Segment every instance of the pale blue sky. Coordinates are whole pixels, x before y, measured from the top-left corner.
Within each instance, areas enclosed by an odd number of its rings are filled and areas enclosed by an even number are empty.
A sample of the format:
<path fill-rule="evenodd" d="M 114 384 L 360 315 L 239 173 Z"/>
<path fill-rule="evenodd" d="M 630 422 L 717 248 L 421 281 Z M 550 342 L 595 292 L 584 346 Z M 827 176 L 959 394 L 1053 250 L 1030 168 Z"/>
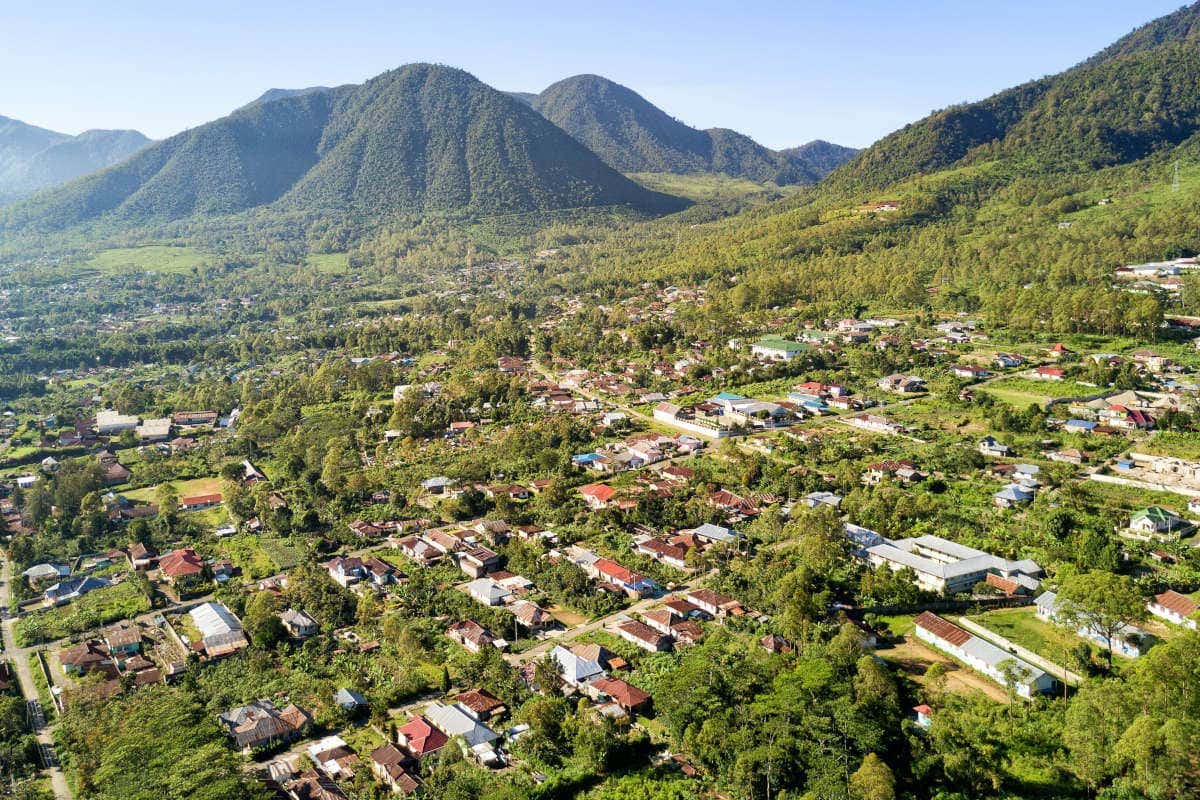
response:
<path fill-rule="evenodd" d="M 904 3 L 863 0 L 604 2 L 587 3 L 347 0 L 212 0 L 208 2 L 63 0 L 41 3 L 0 0 L 0 114 L 73 134 L 91 127 L 130 127 L 159 138 L 221 116 L 270 88 L 358 82 L 406 62 L 431 61 L 462 67 L 498 89 L 536 91 L 561 78 L 589 71 L 628 85 L 682 121 L 697 127 L 731 127 L 779 149 L 819 137 L 858 147 L 948 104 L 981 98 L 1000 89 L 1072 66 L 1138 25 L 1178 8 L 1181 0 L 956 0 L 910 0 Z"/>

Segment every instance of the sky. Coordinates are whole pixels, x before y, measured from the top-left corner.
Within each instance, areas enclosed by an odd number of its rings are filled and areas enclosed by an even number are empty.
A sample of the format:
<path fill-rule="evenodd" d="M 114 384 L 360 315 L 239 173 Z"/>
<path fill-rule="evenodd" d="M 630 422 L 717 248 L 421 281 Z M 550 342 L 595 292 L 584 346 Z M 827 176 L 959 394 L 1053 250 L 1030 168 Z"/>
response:
<path fill-rule="evenodd" d="M 464 68 L 495 88 L 535 92 L 562 78 L 581 73 L 596 73 L 628 86 L 692 127 L 731 127 L 773 148 L 796 146 L 816 137 L 859 148 L 946 105 L 983 98 L 994 92 L 1072 66 L 1139 25 L 1179 8 L 1183 0 L 940 0 L 817 0 L 718 2 L 687 0 L 531 3 L 464 0 L 257 0 L 196 2 L 61 0 L 43 3 L 0 1 L 0 114 L 71 134 L 92 128 L 134 128 L 159 139 L 224 115 L 270 88 L 357 83 L 405 63 L 428 61 Z"/>

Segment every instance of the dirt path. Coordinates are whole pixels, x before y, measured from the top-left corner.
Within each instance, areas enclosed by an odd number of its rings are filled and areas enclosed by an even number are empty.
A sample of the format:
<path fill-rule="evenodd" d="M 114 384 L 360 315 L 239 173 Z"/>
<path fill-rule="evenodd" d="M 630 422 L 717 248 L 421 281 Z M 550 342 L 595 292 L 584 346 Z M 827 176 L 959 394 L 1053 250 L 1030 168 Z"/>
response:
<path fill-rule="evenodd" d="M 904 641 L 890 649 L 878 651 L 878 655 L 885 660 L 898 666 L 911 678 L 918 683 L 924 685 L 924 673 L 931 664 L 938 663 L 944 667 L 946 679 L 945 687 L 950 691 L 964 694 L 973 691 L 980 691 L 990 698 L 998 702 L 1007 703 L 1009 698 L 1003 688 L 986 678 L 948 657 L 928 647 L 911 637 L 905 637 Z"/>

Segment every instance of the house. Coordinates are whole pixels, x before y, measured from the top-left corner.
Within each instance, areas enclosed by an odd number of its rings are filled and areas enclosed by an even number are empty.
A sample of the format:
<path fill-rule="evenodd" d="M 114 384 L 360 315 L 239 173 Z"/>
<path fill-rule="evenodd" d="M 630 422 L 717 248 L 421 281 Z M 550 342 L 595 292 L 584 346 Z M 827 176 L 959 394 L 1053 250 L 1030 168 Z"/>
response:
<path fill-rule="evenodd" d="M 617 624 L 615 631 L 621 638 L 650 652 L 657 652 L 669 650 L 671 645 L 671 639 L 669 635 L 662 634 L 645 624 L 631 620 Z"/>
<path fill-rule="evenodd" d="M 869 464 L 863 476 L 863 482 L 869 485 L 876 485 L 885 480 L 894 479 L 902 483 L 908 484 L 917 483 L 924 479 L 924 475 L 918 470 L 913 462 L 909 460 L 884 460 Z"/>
<path fill-rule="evenodd" d="M 951 368 L 952 373 L 957 377 L 967 379 L 976 380 L 984 378 L 988 376 L 987 370 L 971 365 L 956 365 Z"/>
<path fill-rule="evenodd" d="M 43 592 L 43 598 L 46 605 L 52 606 L 67 603 L 95 590 L 107 587 L 111 585 L 106 579 L 85 576 L 66 579 L 50 586 Z"/>
<path fill-rule="evenodd" d="M 766 634 L 760 641 L 760 646 L 769 653 L 780 654 L 785 654 L 794 652 L 794 646 L 788 639 L 776 634 Z"/>
<path fill-rule="evenodd" d="M 1059 367 L 1039 366 L 1030 371 L 1029 375 L 1030 379 L 1046 381 L 1059 382 L 1065 380 L 1065 370 Z"/>
<path fill-rule="evenodd" d="M 420 485 L 421 489 L 431 495 L 447 495 L 453 488 L 457 482 L 447 477 L 441 476 L 437 476 L 422 481 Z"/>
<path fill-rule="evenodd" d="M 213 425 L 218 421 L 218 413 L 215 411 L 176 411 L 171 416 L 171 420 L 175 425 L 184 426 Z"/>
<path fill-rule="evenodd" d="M 931 707 L 926 704 L 921 704 L 913 708 L 915 715 L 915 724 L 921 728 L 927 730 L 931 727 L 933 711 Z"/>
<path fill-rule="evenodd" d="M 96 432 L 102 436 L 118 435 L 126 431 L 132 431 L 137 427 L 140 421 L 138 416 L 121 414 L 114 410 L 108 409 L 99 411 L 96 415 L 95 422 Z"/>
<path fill-rule="evenodd" d="M 686 534 L 690 534 L 703 541 L 716 544 L 736 544 L 744 535 L 731 528 L 710 523 L 705 523 L 696 528 L 682 532 Z"/>
<path fill-rule="evenodd" d="M 919 377 L 900 374 L 893 374 L 884 377 L 878 381 L 879 388 L 885 391 L 898 394 L 913 394 L 927 391 L 924 379 Z"/>
<path fill-rule="evenodd" d="M 987 457 L 1008 457 L 1012 455 L 1012 451 L 1009 446 L 1001 443 L 992 436 L 986 436 L 978 443 L 978 451 L 983 455 Z"/>
<path fill-rule="evenodd" d="M 104 634 L 104 639 L 110 654 L 119 661 L 131 656 L 137 655 L 141 650 L 142 646 L 141 633 L 136 626 L 126 623 L 108 629 Z"/>
<path fill-rule="evenodd" d="M 1052 691 L 1055 683 L 1053 677 L 982 638 L 973 635 L 929 611 L 924 611 L 914 619 L 916 638 L 950 655 L 1004 686 L 1012 688 L 1017 695 L 1027 698 Z"/>
<path fill-rule="evenodd" d="M 292 703 L 281 709 L 269 700 L 261 699 L 248 705 L 227 711 L 219 715 L 218 719 L 239 749 L 248 754 L 258 750 L 289 743 L 302 737 L 311 726 L 312 718 L 308 712 Z"/>
<path fill-rule="evenodd" d="M 1182 626 L 1194 630 L 1200 630 L 1197 614 L 1200 606 L 1191 598 L 1173 590 L 1168 590 L 1156 596 L 1148 603 L 1147 607 L 1150 613 L 1176 625 Z"/>
<path fill-rule="evenodd" d="M 557 662 L 560 674 L 565 683 L 571 686 L 577 686 L 589 682 L 598 677 L 604 676 L 605 672 L 600 663 L 598 658 L 586 657 L 580 653 L 578 648 L 569 649 L 560 645 L 555 645 L 549 656 Z"/>
<path fill-rule="evenodd" d="M 611 559 L 600 558 L 591 566 L 596 578 L 612 584 L 620 588 L 632 597 L 641 597 L 656 591 L 659 587 L 653 581 L 637 573 L 632 572 Z"/>
<path fill-rule="evenodd" d="M 751 354 L 755 359 L 770 361 L 790 361 L 802 355 L 810 349 L 809 345 L 776 337 L 766 337 L 751 345 Z"/>
<path fill-rule="evenodd" d="M 713 617 L 723 617 L 728 615 L 737 616 L 745 614 L 745 609 L 740 602 L 735 599 L 709 589 L 697 589 L 689 592 L 686 596 L 686 600 L 700 610 Z"/>
<path fill-rule="evenodd" d="M 1001 489 L 993 495 L 993 503 L 997 506 L 1003 508 L 1012 508 L 1030 503 L 1034 498 L 1034 493 L 1021 484 L 1013 483 Z"/>
<path fill-rule="evenodd" d="M 111 678 L 116 676 L 116 669 L 107 645 L 95 640 L 87 640 L 76 645 L 59 650 L 59 661 L 65 673 L 70 676 L 74 677 L 95 672 L 100 672 Z"/>
<path fill-rule="evenodd" d="M 153 548 L 140 542 L 139 542 L 130 547 L 129 556 L 132 567 L 136 570 L 144 570 L 149 568 L 157 559 L 157 554 Z"/>
<path fill-rule="evenodd" d="M 334 693 L 333 698 L 334 702 L 337 706 L 345 711 L 354 711 L 360 708 L 366 707 L 368 703 L 365 697 L 355 690 L 346 688 L 340 688 Z"/>
<path fill-rule="evenodd" d="M 421 786 L 420 779 L 406 768 L 413 765 L 413 757 L 402 751 L 392 743 L 388 742 L 373 750 L 369 757 L 373 774 L 396 794 L 415 794 Z"/>
<path fill-rule="evenodd" d="M 631 716 L 642 714 L 648 711 L 652 700 L 651 695 L 643 690 L 617 678 L 606 678 L 598 679 L 588 684 L 589 693 L 609 698 Z"/>
<path fill-rule="evenodd" d="M 1154 540 L 1166 542 L 1178 541 L 1182 535 L 1191 531 L 1195 526 L 1173 512 L 1158 506 L 1151 506 L 1132 513 L 1127 528 L 1118 532 L 1125 537 L 1146 540 Z"/>
<path fill-rule="evenodd" d="M 355 773 L 353 768 L 359 760 L 357 755 L 340 736 L 330 735 L 310 745 L 307 750 L 310 759 L 316 764 L 318 769 L 331 778 L 352 778 Z"/>
<path fill-rule="evenodd" d="M 1055 344 L 1047 350 L 1047 354 L 1051 359 L 1056 361 L 1066 356 L 1070 355 L 1074 352 L 1060 342 Z"/>
<path fill-rule="evenodd" d="M 535 603 L 525 600 L 517 600 L 508 606 L 508 610 L 513 614 L 519 624 L 528 631 L 533 632 L 541 631 L 553 626 L 556 621 L 553 616 Z"/>
<path fill-rule="evenodd" d="M 1077 629 L 1076 634 L 1107 648 L 1111 646 L 1111 651 L 1132 659 L 1138 657 L 1143 653 L 1143 632 L 1131 626 L 1120 626 L 1110 640 L 1104 633 L 1095 627 L 1085 624 Z M 1036 600 L 1036 615 L 1044 621 L 1061 624 L 1069 624 L 1069 618 L 1064 609 L 1064 605 L 1055 592 L 1045 591 Z"/>
<path fill-rule="evenodd" d="M 826 491 L 817 491 L 809 494 L 801 499 L 801 503 L 809 508 L 816 508 L 822 506 L 826 506 L 835 509 L 839 507 L 842 500 L 842 497 L 834 493 Z"/>
<path fill-rule="evenodd" d="M 502 715 L 508 710 L 502 701 L 485 689 L 474 689 L 458 695 L 455 699 L 455 704 L 464 708 L 478 720 L 485 721 Z"/>
<path fill-rule="evenodd" d="M 303 639 L 318 634 L 319 626 L 315 619 L 302 610 L 288 609 L 280 614 L 282 623 L 292 637 L 298 639 Z"/>
<path fill-rule="evenodd" d="M 442 558 L 444 553 L 427 539 L 419 535 L 412 535 L 397 541 L 397 546 L 406 557 L 422 566 L 429 566 Z"/>
<path fill-rule="evenodd" d="M 843 419 L 846 423 L 859 428 L 873 432 L 891 435 L 898 435 L 904 432 L 903 426 L 883 416 L 871 414 L 860 414 Z"/>
<path fill-rule="evenodd" d="M 435 701 L 425 709 L 424 716 L 431 724 L 450 739 L 461 738 L 469 748 L 473 749 L 480 745 L 488 745 L 500 738 L 500 735 L 476 719 L 468 709 L 458 704 L 448 705 Z"/>
<path fill-rule="evenodd" d="M 616 494 L 616 490 L 610 486 L 603 484 L 589 484 L 580 488 L 579 490 L 589 508 L 597 510 L 605 509 Z"/>
<path fill-rule="evenodd" d="M 890 540 L 856 526 L 851 530 L 849 524 L 847 532 L 858 546 L 857 552 L 874 566 L 886 565 L 894 571 L 909 569 L 915 573 L 918 586 L 925 590 L 938 593 L 957 594 L 969 591 L 990 574 L 1015 581 L 1027 594 L 1036 591 L 1040 585 L 1039 578 L 1045 573 L 1037 563 L 1028 559 L 1013 561 L 932 535 L 925 535 L 906 539 Z"/>
<path fill-rule="evenodd" d="M 470 577 L 479 578 L 499 568 L 500 564 L 500 556 L 488 548 L 480 546 L 475 546 L 460 553 L 458 557 L 459 568 Z"/>
<path fill-rule="evenodd" d="M 231 611 L 222 604 L 214 601 L 205 603 L 189 611 L 189 615 L 201 638 L 201 644 L 206 655 L 211 658 L 217 658 L 235 652 L 248 646 L 241 622 Z"/>
<path fill-rule="evenodd" d="M 1000 368 L 1013 368 L 1021 366 L 1025 361 L 1020 355 L 1009 353 L 997 353 L 994 358 L 995 365 Z"/>
<path fill-rule="evenodd" d="M 448 741 L 448 737 L 420 715 L 410 717 L 405 724 L 397 728 L 397 741 L 405 750 L 415 758 L 419 760 L 441 749 Z"/>
<path fill-rule="evenodd" d="M 286 785 L 288 796 L 294 800 L 347 800 L 347 796 L 332 779 L 320 774 L 315 770 L 307 770 L 299 775 L 295 780 Z"/>
<path fill-rule="evenodd" d="M 203 580 L 204 574 L 204 563 L 191 547 L 172 551 L 159 559 L 159 572 L 162 579 L 170 584 L 180 586 L 191 586 Z"/>
<path fill-rule="evenodd" d="M 21 573 L 33 587 L 51 581 L 57 581 L 70 575 L 70 567 L 63 565 L 44 563 L 32 566 Z"/>
<path fill-rule="evenodd" d="M 223 503 L 223 495 L 220 493 L 210 493 L 181 498 L 179 507 L 183 510 L 199 510 L 212 507 Z"/>
<path fill-rule="evenodd" d="M 483 577 L 467 583 L 466 588 L 469 595 L 478 602 L 486 606 L 502 606 L 511 598 L 512 593 L 489 578 Z"/>
<path fill-rule="evenodd" d="M 465 620 L 454 624 L 447 630 L 447 635 L 471 652 L 478 653 L 485 647 L 490 646 L 502 651 L 508 647 L 508 642 L 495 636 L 488 630 L 472 620 Z"/>
<path fill-rule="evenodd" d="M 680 570 L 688 570 L 687 559 L 688 548 L 672 544 L 664 539 L 649 537 L 636 543 L 635 551 L 642 555 L 647 556 L 659 562 Z"/>
<path fill-rule="evenodd" d="M 155 419 L 147 419 L 135 428 L 135 434 L 140 441 L 144 443 L 167 441 L 170 437 L 173 422 L 168 418 L 159 418 Z"/>

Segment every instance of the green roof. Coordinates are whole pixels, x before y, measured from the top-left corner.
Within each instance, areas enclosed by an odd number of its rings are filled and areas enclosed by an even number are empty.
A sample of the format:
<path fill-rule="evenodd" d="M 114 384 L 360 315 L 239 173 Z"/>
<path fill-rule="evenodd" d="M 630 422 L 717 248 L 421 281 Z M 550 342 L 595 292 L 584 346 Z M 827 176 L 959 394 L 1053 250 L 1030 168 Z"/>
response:
<path fill-rule="evenodd" d="M 1172 521 L 1178 519 L 1178 515 L 1166 509 L 1156 506 L 1152 506 L 1136 512 L 1132 514 L 1131 520 L 1149 519 L 1157 523 L 1167 523 Z"/>

